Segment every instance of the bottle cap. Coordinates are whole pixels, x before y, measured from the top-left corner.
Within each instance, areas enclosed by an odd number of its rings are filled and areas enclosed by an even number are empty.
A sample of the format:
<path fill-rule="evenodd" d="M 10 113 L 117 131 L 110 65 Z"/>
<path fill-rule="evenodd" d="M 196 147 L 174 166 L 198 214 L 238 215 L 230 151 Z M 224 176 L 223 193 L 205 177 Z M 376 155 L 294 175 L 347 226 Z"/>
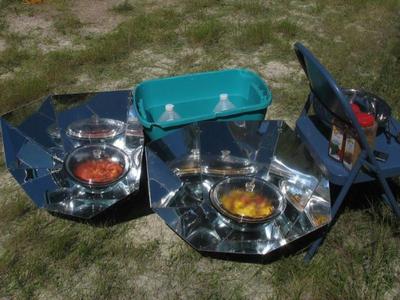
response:
<path fill-rule="evenodd" d="M 174 105 L 172 104 L 166 104 L 165 106 L 165 110 L 169 112 L 172 112 L 174 109 Z"/>
<path fill-rule="evenodd" d="M 138 120 L 137 116 L 132 114 L 129 114 L 128 117 L 127 122 L 137 122 Z"/>
<path fill-rule="evenodd" d="M 361 112 L 360 112 L 356 114 L 357 119 L 359 123 L 362 127 L 369 127 L 374 125 L 375 119 L 373 115 Z"/>
<path fill-rule="evenodd" d="M 222 94 L 220 94 L 220 100 L 223 101 L 228 100 L 228 94 L 224 93 Z"/>

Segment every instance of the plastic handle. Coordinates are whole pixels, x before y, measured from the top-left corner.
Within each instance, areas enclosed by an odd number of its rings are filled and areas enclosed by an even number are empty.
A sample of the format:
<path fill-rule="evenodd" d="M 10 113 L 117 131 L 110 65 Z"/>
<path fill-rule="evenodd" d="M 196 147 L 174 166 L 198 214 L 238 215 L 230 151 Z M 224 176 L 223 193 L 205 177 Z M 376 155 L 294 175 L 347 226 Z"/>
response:
<path fill-rule="evenodd" d="M 145 112 L 141 99 L 138 100 L 140 101 L 136 101 L 136 98 L 133 94 L 132 96 L 133 100 L 133 104 L 132 106 L 135 113 L 141 124 L 145 127 L 149 128 L 151 127 L 153 123 L 149 122 L 142 117 L 140 116 L 146 116 Z M 140 113 L 142 112 L 143 114 Z"/>

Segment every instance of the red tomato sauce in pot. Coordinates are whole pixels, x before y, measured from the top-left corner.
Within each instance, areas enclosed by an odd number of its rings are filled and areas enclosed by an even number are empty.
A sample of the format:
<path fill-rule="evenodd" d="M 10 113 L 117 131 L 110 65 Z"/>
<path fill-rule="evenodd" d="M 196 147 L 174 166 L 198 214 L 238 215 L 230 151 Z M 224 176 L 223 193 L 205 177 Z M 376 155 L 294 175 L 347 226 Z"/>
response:
<path fill-rule="evenodd" d="M 114 180 L 118 178 L 123 172 L 123 167 L 121 164 L 105 159 L 98 160 L 88 160 L 80 163 L 75 167 L 74 171 L 74 175 L 80 179 L 88 182 L 103 183 L 109 182 Z"/>

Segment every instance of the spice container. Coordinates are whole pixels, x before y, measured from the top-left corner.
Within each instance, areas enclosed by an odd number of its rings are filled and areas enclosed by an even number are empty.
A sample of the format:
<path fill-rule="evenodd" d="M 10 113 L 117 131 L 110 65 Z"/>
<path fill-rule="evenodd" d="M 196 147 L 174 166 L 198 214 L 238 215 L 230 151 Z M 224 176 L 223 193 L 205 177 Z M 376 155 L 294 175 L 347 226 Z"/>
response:
<path fill-rule="evenodd" d="M 354 165 L 360 155 L 361 149 L 357 134 L 353 128 L 347 128 L 345 133 L 346 137 L 344 152 L 343 163 L 346 168 L 350 170 Z M 378 126 L 374 116 L 370 114 L 360 112 L 356 114 L 357 120 L 364 131 L 367 139 L 367 141 L 371 148 L 374 148 L 375 139 Z"/>
<path fill-rule="evenodd" d="M 336 119 L 334 119 L 332 126 L 332 132 L 329 145 L 329 155 L 334 159 L 338 161 L 342 161 L 343 160 L 343 156 L 345 137 L 345 126 L 343 123 Z"/>

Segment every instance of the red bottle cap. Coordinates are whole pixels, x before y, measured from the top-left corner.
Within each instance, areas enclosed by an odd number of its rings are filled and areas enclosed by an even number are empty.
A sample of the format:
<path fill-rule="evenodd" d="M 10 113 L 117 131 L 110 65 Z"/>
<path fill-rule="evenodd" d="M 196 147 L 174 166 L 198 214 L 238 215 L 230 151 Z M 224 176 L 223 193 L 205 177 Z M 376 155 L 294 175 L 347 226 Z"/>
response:
<path fill-rule="evenodd" d="M 351 103 L 351 107 L 352 111 L 356 114 L 360 112 L 361 112 L 360 107 L 355 103 Z"/>
<path fill-rule="evenodd" d="M 373 115 L 361 112 L 360 112 L 356 114 L 357 119 L 359 123 L 362 127 L 369 127 L 374 125 L 375 119 Z"/>

